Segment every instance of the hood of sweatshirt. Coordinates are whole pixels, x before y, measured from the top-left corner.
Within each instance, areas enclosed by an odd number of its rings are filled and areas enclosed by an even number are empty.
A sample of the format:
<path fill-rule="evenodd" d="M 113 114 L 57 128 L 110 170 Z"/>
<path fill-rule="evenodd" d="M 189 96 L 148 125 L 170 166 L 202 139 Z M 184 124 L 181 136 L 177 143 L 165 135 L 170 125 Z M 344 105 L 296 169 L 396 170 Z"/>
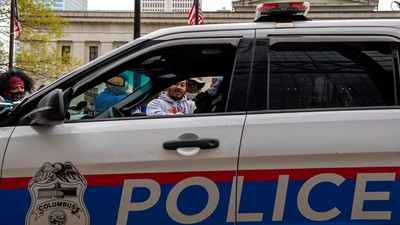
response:
<path fill-rule="evenodd" d="M 170 104 L 175 105 L 173 104 L 177 105 L 181 105 L 182 103 L 187 101 L 186 97 L 184 94 L 183 97 L 179 100 L 174 100 L 170 98 L 167 94 L 163 94 L 159 96 L 159 99 L 161 99 L 169 103 Z"/>

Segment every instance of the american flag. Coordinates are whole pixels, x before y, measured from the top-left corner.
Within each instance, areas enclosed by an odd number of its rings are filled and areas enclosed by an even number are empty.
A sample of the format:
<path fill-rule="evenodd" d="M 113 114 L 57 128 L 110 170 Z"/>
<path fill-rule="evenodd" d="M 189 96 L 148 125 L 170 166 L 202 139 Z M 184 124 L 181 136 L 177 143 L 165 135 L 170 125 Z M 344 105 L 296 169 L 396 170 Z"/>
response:
<path fill-rule="evenodd" d="M 195 24 L 196 10 L 196 1 L 198 1 L 200 0 L 194 0 L 189 15 L 189 19 L 188 24 L 194 25 Z M 198 15 L 199 13 L 198 18 L 198 25 L 203 24 L 203 14 L 201 9 L 200 2 L 199 2 Z"/>
<path fill-rule="evenodd" d="M 15 0 L 14 22 L 16 35 L 15 38 L 18 39 L 20 38 L 21 34 L 21 30 L 19 21 L 19 17 L 18 10 L 17 1 Z"/>

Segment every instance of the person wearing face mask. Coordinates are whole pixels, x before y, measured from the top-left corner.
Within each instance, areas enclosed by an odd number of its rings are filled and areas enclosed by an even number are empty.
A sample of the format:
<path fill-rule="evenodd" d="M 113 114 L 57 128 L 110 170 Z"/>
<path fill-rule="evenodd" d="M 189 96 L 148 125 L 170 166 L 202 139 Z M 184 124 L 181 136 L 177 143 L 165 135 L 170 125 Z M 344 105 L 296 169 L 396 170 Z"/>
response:
<path fill-rule="evenodd" d="M 31 94 L 34 90 L 34 80 L 22 71 L 9 71 L 4 73 L 0 74 L 0 93 L 4 99 L 6 103 L 11 103 L 22 100 L 25 96 L 27 92 Z"/>
<path fill-rule="evenodd" d="M 162 94 L 156 99 L 152 100 L 148 105 L 146 115 L 171 115 L 188 114 L 192 114 L 196 108 L 196 104 L 192 101 L 187 99 L 185 95 L 186 91 L 187 83 L 186 79 L 177 83 L 167 88 L 166 92 Z"/>
<path fill-rule="evenodd" d="M 124 85 L 122 86 L 113 85 L 108 83 L 106 84 L 107 88 L 102 92 L 98 95 L 96 97 L 94 103 L 94 111 L 95 115 L 97 115 L 106 110 L 111 106 L 118 102 L 130 94 L 131 93 L 127 92 L 128 88 L 129 88 L 128 83 L 128 79 L 129 79 L 128 75 L 121 73 L 123 74 L 117 75 L 119 76 L 123 78 L 124 78 Z"/>
<path fill-rule="evenodd" d="M 187 90 L 186 94 L 185 94 L 188 100 L 192 100 L 199 94 L 200 90 L 204 87 L 205 83 L 205 82 L 197 78 L 190 78 L 189 80 L 188 78 L 188 83 Z"/>

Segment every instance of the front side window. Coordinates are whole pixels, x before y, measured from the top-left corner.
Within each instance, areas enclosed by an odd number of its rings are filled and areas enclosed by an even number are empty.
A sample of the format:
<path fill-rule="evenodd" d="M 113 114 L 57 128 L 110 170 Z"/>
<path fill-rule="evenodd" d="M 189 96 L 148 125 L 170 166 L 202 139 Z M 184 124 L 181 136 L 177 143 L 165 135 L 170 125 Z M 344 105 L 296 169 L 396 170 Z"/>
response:
<path fill-rule="evenodd" d="M 97 118 L 101 119 L 113 117 L 149 116 L 170 115 L 169 110 L 167 103 L 177 107 L 186 107 L 186 102 L 180 100 L 189 100 L 193 102 L 189 104 L 191 110 L 181 114 L 224 112 L 226 108 L 230 82 L 236 56 L 236 46 L 228 44 L 183 45 L 161 48 L 138 56 L 106 72 L 88 84 L 80 84 L 80 89 L 74 91 L 74 95 L 70 102 L 68 111 L 70 115 L 70 120 Z M 164 97 L 159 105 L 164 111 L 154 113 L 154 105 L 150 101 Z M 168 89 L 183 81 L 187 82 L 185 89 L 177 88 L 174 92 Z M 179 96 L 175 95 L 179 91 Z M 194 103 L 198 107 L 193 107 Z"/>
<path fill-rule="evenodd" d="M 278 43 L 271 46 L 265 51 L 268 56 L 268 69 L 264 69 L 264 76 L 267 80 L 269 90 L 268 94 L 267 105 L 270 110 L 324 108 L 363 107 L 380 106 L 395 106 L 394 62 L 391 43 L 363 42 L 339 43 L 336 43 Z"/>

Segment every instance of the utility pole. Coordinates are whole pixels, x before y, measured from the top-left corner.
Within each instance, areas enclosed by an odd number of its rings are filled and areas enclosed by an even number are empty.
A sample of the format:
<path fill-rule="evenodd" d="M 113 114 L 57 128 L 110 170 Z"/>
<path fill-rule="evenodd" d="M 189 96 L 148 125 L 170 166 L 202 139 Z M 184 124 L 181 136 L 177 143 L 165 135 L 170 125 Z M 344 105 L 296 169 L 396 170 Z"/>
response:
<path fill-rule="evenodd" d="M 199 0 L 195 0 L 195 25 L 198 25 L 199 23 Z"/>
<path fill-rule="evenodd" d="M 15 12 L 15 0 L 11 0 L 11 6 L 10 25 L 10 29 L 9 46 L 9 71 L 12 71 L 13 69 L 14 48 L 14 30 Z"/>
<path fill-rule="evenodd" d="M 140 28 L 141 30 L 141 1 L 139 0 L 135 0 L 134 20 L 134 39 L 136 39 L 140 37 L 140 32 L 141 34 Z"/>

